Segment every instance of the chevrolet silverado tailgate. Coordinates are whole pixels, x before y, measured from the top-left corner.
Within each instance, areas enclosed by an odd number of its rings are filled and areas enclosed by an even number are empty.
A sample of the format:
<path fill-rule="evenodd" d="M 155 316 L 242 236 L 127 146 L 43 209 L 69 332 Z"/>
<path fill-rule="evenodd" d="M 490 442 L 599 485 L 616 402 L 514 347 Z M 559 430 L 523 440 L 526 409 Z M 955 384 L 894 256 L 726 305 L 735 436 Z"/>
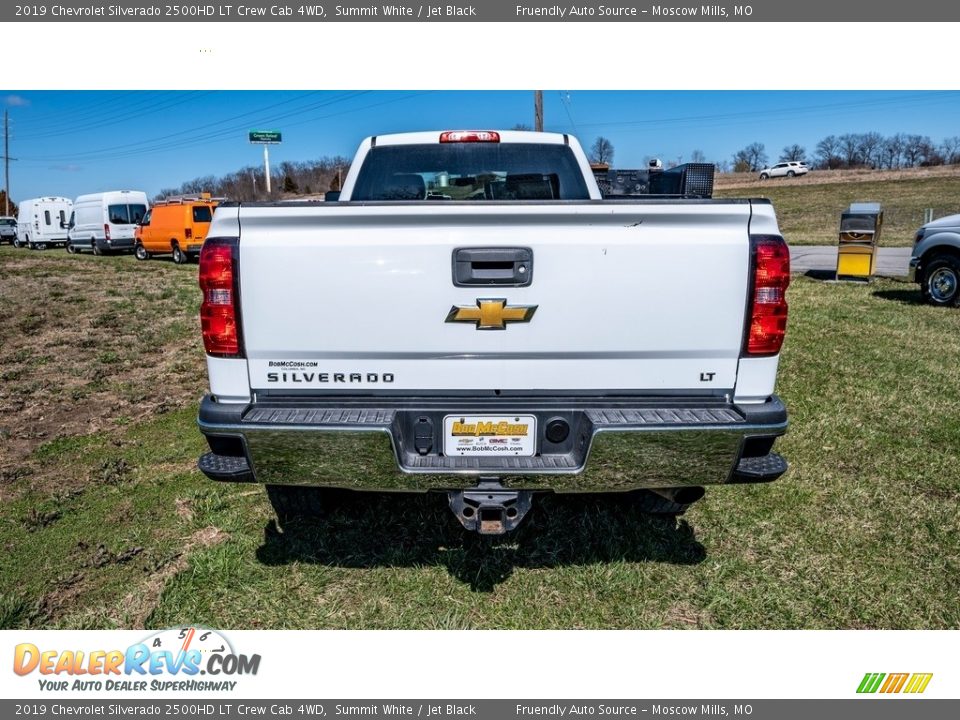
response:
<path fill-rule="evenodd" d="M 674 201 L 477 204 L 455 202 L 246 205 L 239 208 L 242 329 L 251 389 L 280 393 L 364 393 L 374 391 L 550 391 L 721 394 L 734 387 L 743 338 L 748 287 L 750 202 L 746 201 Z M 510 257 L 529 257 L 529 284 L 456 285 L 454 251 L 500 248 Z M 478 275 L 502 275 L 503 263 L 477 261 Z"/>

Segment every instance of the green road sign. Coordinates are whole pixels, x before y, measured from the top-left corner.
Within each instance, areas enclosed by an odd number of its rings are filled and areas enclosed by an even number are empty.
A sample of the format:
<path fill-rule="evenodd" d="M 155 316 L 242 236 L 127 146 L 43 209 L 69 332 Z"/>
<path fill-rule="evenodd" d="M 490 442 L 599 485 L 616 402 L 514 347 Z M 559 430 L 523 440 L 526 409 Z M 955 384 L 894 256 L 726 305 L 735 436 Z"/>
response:
<path fill-rule="evenodd" d="M 280 131 L 276 130 L 251 130 L 249 133 L 249 142 L 259 144 L 280 144 L 282 141 L 282 136 Z"/>

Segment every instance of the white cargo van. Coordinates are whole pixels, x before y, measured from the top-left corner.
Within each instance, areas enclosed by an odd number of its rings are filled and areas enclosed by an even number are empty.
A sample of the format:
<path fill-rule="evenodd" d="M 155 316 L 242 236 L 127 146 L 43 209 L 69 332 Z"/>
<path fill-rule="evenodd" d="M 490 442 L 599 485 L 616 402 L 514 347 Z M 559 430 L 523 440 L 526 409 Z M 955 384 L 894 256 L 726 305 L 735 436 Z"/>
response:
<path fill-rule="evenodd" d="M 78 252 L 82 250 L 89 250 L 98 255 L 117 250 L 134 250 L 134 230 L 136 225 L 145 215 L 149 207 L 146 194 L 142 191 L 120 190 L 83 195 L 77 197 L 73 205 L 73 215 L 69 224 L 69 236 L 67 246 L 68 252 Z"/>
<path fill-rule="evenodd" d="M 14 242 L 15 247 L 27 246 L 32 249 L 44 249 L 50 245 L 64 245 L 67 240 L 67 220 L 71 212 L 72 200 L 62 197 L 43 197 L 20 201 L 17 228 L 17 236 Z"/>

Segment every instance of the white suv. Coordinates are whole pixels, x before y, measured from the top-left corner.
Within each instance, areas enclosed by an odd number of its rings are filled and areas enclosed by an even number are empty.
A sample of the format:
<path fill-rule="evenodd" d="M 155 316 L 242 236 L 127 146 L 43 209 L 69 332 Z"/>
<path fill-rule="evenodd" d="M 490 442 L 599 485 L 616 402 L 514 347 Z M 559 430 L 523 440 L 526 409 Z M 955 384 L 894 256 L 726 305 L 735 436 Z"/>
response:
<path fill-rule="evenodd" d="M 768 168 L 761 169 L 759 177 L 762 181 L 772 177 L 792 177 L 808 173 L 809 169 L 805 162 L 799 161 L 791 161 L 789 162 L 782 162 Z"/>

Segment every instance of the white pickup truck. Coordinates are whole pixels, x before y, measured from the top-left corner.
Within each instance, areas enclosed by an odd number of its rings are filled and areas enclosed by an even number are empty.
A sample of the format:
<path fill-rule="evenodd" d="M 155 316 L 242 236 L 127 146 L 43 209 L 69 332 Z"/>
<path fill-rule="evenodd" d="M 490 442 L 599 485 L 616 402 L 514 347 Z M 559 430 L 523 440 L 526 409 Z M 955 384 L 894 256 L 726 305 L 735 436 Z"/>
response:
<path fill-rule="evenodd" d="M 201 319 L 211 388 L 199 411 L 199 425 L 211 448 L 198 465 L 213 480 L 263 482 L 281 521 L 313 510 L 324 488 L 446 492 L 455 515 L 467 529 L 496 535 L 516 528 L 539 492 L 615 491 L 652 512 L 678 513 L 703 495 L 705 484 L 764 482 L 780 477 L 788 465 L 771 447 L 787 426 L 786 410 L 773 391 L 787 319 L 788 252 L 769 201 L 705 198 L 696 166 L 651 172 L 649 188 L 658 194 L 603 199 L 580 144 L 569 135 L 512 131 L 435 131 L 370 137 L 361 144 L 336 202 L 220 204 L 200 257 Z"/>

